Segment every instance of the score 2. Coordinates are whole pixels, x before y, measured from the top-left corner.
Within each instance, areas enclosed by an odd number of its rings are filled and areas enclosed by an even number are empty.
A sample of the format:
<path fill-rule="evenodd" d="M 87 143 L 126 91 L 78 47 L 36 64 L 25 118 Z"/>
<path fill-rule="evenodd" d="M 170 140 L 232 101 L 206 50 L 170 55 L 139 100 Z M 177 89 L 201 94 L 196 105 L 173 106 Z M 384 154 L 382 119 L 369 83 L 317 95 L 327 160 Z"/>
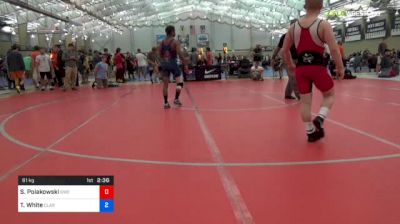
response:
<path fill-rule="evenodd" d="M 110 213 L 114 212 L 114 190 L 113 186 L 100 186 L 100 212 L 103 213 Z"/>

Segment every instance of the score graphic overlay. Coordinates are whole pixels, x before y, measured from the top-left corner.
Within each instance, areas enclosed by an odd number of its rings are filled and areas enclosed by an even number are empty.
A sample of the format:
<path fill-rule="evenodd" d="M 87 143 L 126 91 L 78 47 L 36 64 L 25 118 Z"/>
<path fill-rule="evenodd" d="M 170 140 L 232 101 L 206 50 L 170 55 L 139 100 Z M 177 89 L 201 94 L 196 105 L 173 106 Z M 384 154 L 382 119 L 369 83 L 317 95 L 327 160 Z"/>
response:
<path fill-rule="evenodd" d="M 114 213 L 114 176 L 18 176 L 18 212 L 24 213 L 31 212 L 81 212 L 104 213 Z"/>

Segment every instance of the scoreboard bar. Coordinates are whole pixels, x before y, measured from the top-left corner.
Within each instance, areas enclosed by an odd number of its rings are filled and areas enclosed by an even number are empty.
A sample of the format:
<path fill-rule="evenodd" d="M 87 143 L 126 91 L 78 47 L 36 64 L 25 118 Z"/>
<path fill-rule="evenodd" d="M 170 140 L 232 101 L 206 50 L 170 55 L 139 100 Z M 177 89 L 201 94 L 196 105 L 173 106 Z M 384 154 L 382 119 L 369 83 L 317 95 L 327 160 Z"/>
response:
<path fill-rule="evenodd" d="M 112 185 L 114 184 L 114 180 L 113 176 L 19 176 L 18 179 L 18 185 Z"/>
<path fill-rule="evenodd" d="M 114 212 L 114 176 L 18 176 L 18 212 L 91 212 L 110 213 Z"/>

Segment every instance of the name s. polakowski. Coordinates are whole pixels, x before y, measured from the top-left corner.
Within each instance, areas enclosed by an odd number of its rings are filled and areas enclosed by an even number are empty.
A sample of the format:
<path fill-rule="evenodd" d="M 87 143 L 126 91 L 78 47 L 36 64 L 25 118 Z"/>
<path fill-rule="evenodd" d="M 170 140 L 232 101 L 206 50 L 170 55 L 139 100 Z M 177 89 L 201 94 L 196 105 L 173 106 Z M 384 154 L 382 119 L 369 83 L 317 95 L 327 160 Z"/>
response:
<path fill-rule="evenodd" d="M 34 189 L 27 189 L 27 194 L 60 194 L 60 190 L 56 189 L 50 190 Z"/>

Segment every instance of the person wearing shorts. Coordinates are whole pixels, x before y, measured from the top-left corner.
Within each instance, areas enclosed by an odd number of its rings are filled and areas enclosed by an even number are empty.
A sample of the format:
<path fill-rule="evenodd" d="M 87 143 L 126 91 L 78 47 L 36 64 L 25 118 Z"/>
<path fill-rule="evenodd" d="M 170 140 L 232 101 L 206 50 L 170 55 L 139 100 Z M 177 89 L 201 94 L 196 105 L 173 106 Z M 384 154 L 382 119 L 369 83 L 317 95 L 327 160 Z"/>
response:
<path fill-rule="evenodd" d="M 329 111 L 332 107 L 334 102 L 334 84 L 332 78 L 329 76 L 328 71 L 323 62 L 323 56 L 325 49 L 324 44 L 328 45 L 336 65 L 336 72 L 339 78 L 343 78 L 344 74 L 344 68 L 339 49 L 336 43 L 331 25 L 326 21 L 317 19 L 323 6 L 323 0 L 305 0 L 306 15 L 299 20 L 290 27 L 285 39 L 283 49 L 285 62 L 288 66 L 289 74 L 295 74 L 299 91 L 301 95 L 300 99 L 301 105 L 301 116 L 304 123 L 308 138 L 308 142 L 315 142 L 326 136 L 323 127 L 323 123 L 326 118 Z M 318 116 L 312 121 L 311 109 L 312 97 L 312 86 L 313 84 L 323 93 L 323 101 Z M 298 61 L 296 66 L 291 57 L 290 49 L 293 44 L 295 44 Z"/>
<path fill-rule="evenodd" d="M 159 47 L 160 65 L 160 71 L 162 76 L 163 82 L 163 86 L 164 108 L 168 109 L 171 107 L 168 101 L 168 92 L 169 78 L 172 73 L 177 85 L 174 103 L 177 106 L 183 106 L 179 99 L 180 94 L 183 87 L 183 82 L 181 74 L 177 60 L 178 54 L 181 59 L 182 63 L 184 66 L 184 70 L 188 70 L 187 65 L 187 60 L 185 59 L 179 42 L 175 40 L 175 35 L 176 35 L 174 26 L 167 26 L 165 30 L 167 37 L 161 42 Z"/>
<path fill-rule="evenodd" d="M 19 51 L 19 45 L 15 44 L 11 47 L 11 51 L 7 56 L 7 60 L 8 72 L 10 73 L 11 79 L 15 81 L 15 86 L 18 93 L 20 93 L 22 88 L 25 76 L 25 67 L 22 55 Z"/>
<path fill-rule="evenodd" d="M 48 85 L 51 84 L 53 77 L 52 73 L 53 74 L 54 72 L 51 60 L 49 56 L 45 52 L 45 48 L 41 48 L 40 50 L 40 54 L 35 58 L 36 69 L 37 74 L 40 74 L 40 81 L 41 91 L 45 91 Z M 50 90 L 54 89 L 52 85 L 50 85 Z"/>

